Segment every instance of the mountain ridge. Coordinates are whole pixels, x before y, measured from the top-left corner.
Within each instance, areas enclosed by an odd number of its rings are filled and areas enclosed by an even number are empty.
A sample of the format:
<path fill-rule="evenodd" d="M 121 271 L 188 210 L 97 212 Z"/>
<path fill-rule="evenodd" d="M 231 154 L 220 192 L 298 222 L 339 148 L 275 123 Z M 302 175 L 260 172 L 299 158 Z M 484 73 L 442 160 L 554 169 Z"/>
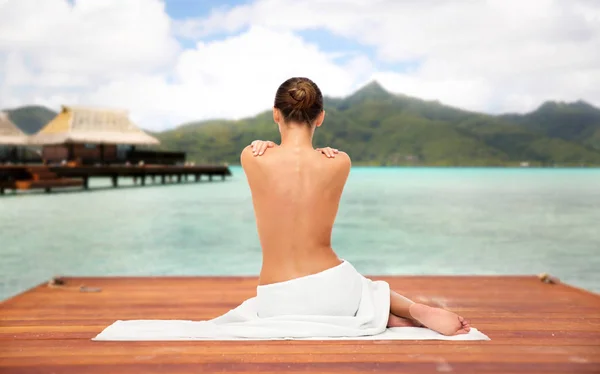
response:
<path fill-rule="evenodd" d="M 502 166 L 527 162 L 533 165 L 563 165 L 567 166 L 600 165 L 600 109 L 582 100 L 569 103 L 547 100 L 533 111 L 522 114 L 509 113 L 498 115 L 474 112 L 446 105 L 435 100 L 429 101 L 401 94 L 390 93 L 376 81 L 372 81 L 350 95 L 342 98 L 325 97 L 326 121 L 315 133 L 315 146 L 331 146 L 347 151 L 356 164 L 375 165 Z M 241 149 L 255 139 L 279 140 L 279 134 L 270 112 L 266 110 L 252 117 L 236 120 L 217 119 L 188 122 L 161 132 L 153 132 L 161 141 L 160 148 L 187 151 L 190 159 L 199 162 L 219 162 L 238 163 Z M 28 133 L 51 119 L 47 117 L 54 112 L 42 107 L 23 107 L 9 110 L 9 115 L 18 126 Z"/>

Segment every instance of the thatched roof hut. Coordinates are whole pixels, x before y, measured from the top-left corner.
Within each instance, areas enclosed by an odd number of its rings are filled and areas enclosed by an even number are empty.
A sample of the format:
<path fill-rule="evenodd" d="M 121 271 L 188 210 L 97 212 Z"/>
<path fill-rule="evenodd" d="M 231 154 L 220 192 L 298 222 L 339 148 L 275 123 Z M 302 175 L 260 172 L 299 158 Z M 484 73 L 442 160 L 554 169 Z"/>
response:
<path fill-rule="evenodd" d="M 122 110 L 106 109 L 72 106 L 63 106 L 61 112 L 41 130 L 30 138 L 30 144 L 45 145 L 54 145 L 72 143 L 127 145 L 153 145 L 160 144 L 158 140 L 141 130 L 129 119 L 127 111 Z"/>
<path fill-rule="evenodd" d="M 0 145 L 14 145 L 12 146 L 26 145 L 28 139 L 27 135 L 20 130 L 10 119 L 6 112 L 0 112 Z"/>

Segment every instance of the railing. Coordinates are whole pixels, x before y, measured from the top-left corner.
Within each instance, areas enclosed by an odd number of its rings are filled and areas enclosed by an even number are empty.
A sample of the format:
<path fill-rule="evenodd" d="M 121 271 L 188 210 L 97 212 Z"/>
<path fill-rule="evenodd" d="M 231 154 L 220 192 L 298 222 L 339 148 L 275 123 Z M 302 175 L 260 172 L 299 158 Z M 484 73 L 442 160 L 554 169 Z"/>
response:
<path fill-rule="evenodd" d="M 89 157 L 75 156 L 75 163 L 82 165 L 88 165 L 103 164 L 108 165 L 113 164 L 137 164 L 142 163 L 146 164 L 171 165 L 184 164 L 186 161 L 186 152 L 180 152 L 159 151 L 147 150 L 130 150 L 119 154 L 118 153 L 116 158 L 102 160 L 101 157 Z M 29 151 L 9 152 L 0 152 L 0 165 L 7 164 L 40 164 L 44 163 L 44 159 L 37 152 Z M 54 159 L 45 159 L 46 163 L 51 164 L 60 164 L 64 160 Z"/>
<path fill-rule="evenodd" d="M 186 159 L 186 153 L 184 152 L 151 151 L 147 150 L 134 150 L 128 152 L 125 160 L 119 160 L 122 162 L 128 162 L 132 164 L 137 164 L 141 162 L 145 164 L 173 165 L 185 163 Z"/>
<path fill-rule="evenodd" d="M 186 160 L 186 152 L 168 152 L 158 151 L 132 150 L 119 155 L 115 158 L 111 159 L 107 158 L 103 160 L 99 157 L 88 157 L 76 156 L 74 162 L 76 165 L 123 165 L 128 163 L 134 165 L 142 163 L 148 165 L 171 165 L 184 164 Z M 49 164 L 61 164 L 63 161 L 53 160 L 47 160 Z"/>

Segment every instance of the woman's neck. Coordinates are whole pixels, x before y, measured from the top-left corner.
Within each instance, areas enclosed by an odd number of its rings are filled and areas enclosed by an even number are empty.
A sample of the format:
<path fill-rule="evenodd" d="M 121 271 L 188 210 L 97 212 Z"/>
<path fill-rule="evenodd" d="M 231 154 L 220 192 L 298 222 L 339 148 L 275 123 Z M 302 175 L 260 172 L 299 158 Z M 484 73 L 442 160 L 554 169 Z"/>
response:
<path fill-rule="evenodd" d="M 286 125 L 285 124 L 280 127 L 281 129 L 281 147 L 308 148 L 313 148 L 312 141 L 314 129 L 304 124 L 300 124 Z"/>

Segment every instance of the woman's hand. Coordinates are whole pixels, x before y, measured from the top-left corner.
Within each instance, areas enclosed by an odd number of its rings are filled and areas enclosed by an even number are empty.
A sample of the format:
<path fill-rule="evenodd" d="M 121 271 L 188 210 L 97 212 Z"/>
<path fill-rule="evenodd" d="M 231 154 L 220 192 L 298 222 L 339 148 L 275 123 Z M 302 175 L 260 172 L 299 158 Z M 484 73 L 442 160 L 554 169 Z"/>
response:
<path fill-rule="evenodd" d="M 251 143 L 251 144 L 254 156 L 258 156 L 263 155 L 265 151 L 269 148 L 272 148 L 276 146 L 275 142 L 269 141 L 256 140 Z"/>
<path fill-rule="evenodd" d="M 268 148 L 272 148 L 276 146 L 275 142 L 269 141 L 256 140 L 251 143 L 253 154 L 255 156 L 259 156 L 263 155 Z M 329 147 L 322 148 L 318 148 L 315 150 L 319 152 L 330 158 L 334 158 L 336 154 L 338 154 L 340 150 Z"/>
<path fill-rule="evenodd" d="M 330 147 L 326 147 L 324 148 L 317 148 L 316 151 L 320 152 L 325 155 L 329 158 L 334 158 L 337 153 L 338 155 L 339 151 L 338 149 L 334 149 Z"/>

